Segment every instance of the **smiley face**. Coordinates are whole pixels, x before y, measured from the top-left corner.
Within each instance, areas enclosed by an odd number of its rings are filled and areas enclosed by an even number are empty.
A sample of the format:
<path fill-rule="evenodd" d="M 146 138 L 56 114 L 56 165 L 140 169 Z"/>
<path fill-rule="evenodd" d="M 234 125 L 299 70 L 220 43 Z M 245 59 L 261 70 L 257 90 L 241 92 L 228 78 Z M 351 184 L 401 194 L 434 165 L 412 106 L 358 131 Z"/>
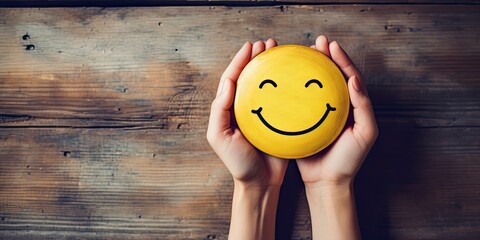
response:
<path fill-rule="evenodd" d="M 258 117 L 265 126 L 271 130 L 277 133 L 284 135 L 291 135 L 289 136 L 301 135 L 305 134 L 314 130 L 319 126 L 321 125 L 328 115 L 330 111 L 334 111 L 337 109 L 333 107 L 332 108 L 328 102 L 326 105 L 326 110 L 322 117 L 320 118 L 318 122 L 314 125 L 306 129 L 299 131 L 285 131 L 274 127 L 270 124 L 265 119 L 261 113 L 263 109 L 264 108 L 260 107 L 256 110 L 251 110 L 252 114 L 257 114 Z M 316 79 L 311 79 L 305 84 L 305 88 L 307 88 L 311 83 L 315 83 L 321 88 L 324 86 Z M 262 89 L 263 84 L 269 83 L 276 87 L 277 85 L 273 80 L 267 79 L 263 81 L 260 84 L 259 88 Z"/>
<path fill-rule="evenodd" d="M 301 158 L 312 155 L 322 150 L 334 141 L 342 131 L 348 115 L 349 107 L 349 100 L 347 86 L 342 74 L 338 68 L 329 58 L 318 51 L 307 47 L 292 45 L 283 45 L 265 51 L 250 61 L 242 72 L 237 82 L 237 87 L 234 105 L 234 113 L 239 128 L 250 143 L 263 152 L 278 157 L 292 159 Z"/>

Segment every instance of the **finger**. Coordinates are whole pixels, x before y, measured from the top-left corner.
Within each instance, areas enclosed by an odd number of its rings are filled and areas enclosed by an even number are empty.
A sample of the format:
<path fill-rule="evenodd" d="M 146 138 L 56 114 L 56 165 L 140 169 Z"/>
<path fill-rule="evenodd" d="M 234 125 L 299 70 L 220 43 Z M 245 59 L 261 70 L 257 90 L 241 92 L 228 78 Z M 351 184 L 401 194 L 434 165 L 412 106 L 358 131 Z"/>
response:
<path fill-rule="evenodd" d="M 315 45 L 311 45 L 310 48 L 316 49 L 316 46 Z"/>
<path fill-rule="evenodd" d="M 351 78 L 353 76 L 357 76 L 357 79 L 362 90 L 366 95 L 368 95 L 368 91 L 367 91 L 365 82 L 364 82 L 360 72 L 358 69 L 346 53 L 336 41 L 330 43 L 329 48 L 332 56 L 332 60 L 337 64 L 347 79 Z"/>
<path fill-rule="evenodd" d="M 234 57 L 224 72 L 221 77 L 217 92 L 217 97 L 220 92 L 221 88 L 221 87 L 226 78 L 228 78 L 235 82 L 238 78 L 238 77 L 245 66 L 250 60 L 251 55 L 252 51 L 252 43 L 250 42 L 246 42 Z"/>
<path fill-rule="evenodd" d="M 334 41 L 329 44 L 329 48 L 332 58 L 332 59 L 339 67 L 346 77 L 348 79 L 355 75 L 359 78 L 360 82 L 361 81 L 361 77 L 360 73 L 358 69 L 353 63 L 349 57 L 346 53 L 336 41 Z"/>
<path fill-rule="evenodd" d="M 265 43 L 262 41 L 258 41 L 254 43 L 252 49 L 251 59 L 252 59 L 260 53 L 264 51 L 265 51 Z"/>
<path fill-rule="evenodd" d="M 270 38 L 265 42 L 266 48 L 267 51 L 269 49 L 275 47 L 279 44 L 272 38 Z"/>
<path fill-rule="evenodd" d="M 212 103 L 208 126 L 207 134 L 207 138 L 211 143 L 224 138 L 226 134 L 231 133 L 230 123 L 231 119 L 230 110 L 234 100 L 235 85 L 232 80 L 227 78 L 224 82 L 220 93 L 215 99 Z"/>
<path fill-rule="evenodd" d="M 354 75 L 348 81 L 349 94 L 353 109 L 353 116 L 354 120 L 353 131 L 355 134 L 359 134 L 367 145 L 371 145 L 377 136 L 378 130 L 373 109 L 371 101 L 364 91 L 360 85 L 359 79 Z"/>
<path fill-rule="evenodd" d="M 326 36 L 322 35 L 318 36 L 320 37 L 317 37 L 315 45 L 317 50 L 318 50 L 323 53 L 329 57 L 331 57 L 330 51 L 329 48 L 329 42 Z"/>

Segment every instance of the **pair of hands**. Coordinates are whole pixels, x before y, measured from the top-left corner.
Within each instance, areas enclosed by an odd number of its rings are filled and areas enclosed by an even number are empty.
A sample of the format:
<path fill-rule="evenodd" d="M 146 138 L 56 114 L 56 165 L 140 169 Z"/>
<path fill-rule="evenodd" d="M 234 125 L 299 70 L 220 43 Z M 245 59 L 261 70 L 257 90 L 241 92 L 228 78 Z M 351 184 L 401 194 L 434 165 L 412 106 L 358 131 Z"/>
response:
<path fill-rule="evenodd" d="M 337 42 L 329 42 L 324 35 L 317 37 L 315 45 L 310 46 L 331 58 L 338 66 L 348 81 L 348 88 L 353 111 L 353 121 L 347 122 L 345 128 L 336 141 L 326 149 L 319 153 L 303 159 L 296 159 L 299 170 L 306 187 L 311 188 L 342 185 L 351 183 L 377 136 L 378 130 L 371 103 L 367 93 L 365 84 L 358 69 Z M 208 142 L 223 162 L 232 175 L 236 185 L 265 188 L 281 186 L 288 163 L 287 160 L 271 156 L 259 151 L 250 144 L 235 125 L 232 113 L 232 107 L 234 99 L 236 82 L 240 74 L 249 61 L 262 52 L 277 45 L 276 41 L 269 38 L 266 42 L 258 41 L 254 43 L 246 42 L 230 63 L 221 77 L 216 97 L 212 104 L 207 134 Z"/>

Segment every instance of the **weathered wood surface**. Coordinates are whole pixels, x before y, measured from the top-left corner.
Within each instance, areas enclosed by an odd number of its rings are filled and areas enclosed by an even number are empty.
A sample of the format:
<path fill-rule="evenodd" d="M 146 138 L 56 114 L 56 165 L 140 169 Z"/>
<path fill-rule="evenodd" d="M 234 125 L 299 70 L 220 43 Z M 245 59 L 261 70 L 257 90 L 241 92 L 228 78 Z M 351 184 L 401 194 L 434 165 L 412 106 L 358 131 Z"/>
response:
<path fill-rule="evenodd" d="M 2 0 L 0 3 L 0 7 L 67 7 L 90 6 L 103 6 L 114 7 L 137 6 L 177 6 L 196 5 L 196 6 L 209 5 L 249 6 L 287 5 L 296 4 L 378 4 L 461 4 L 476 4 L 480 3 L 480 0 L 137 0 L 133 1 L 129 0 L 47 0 Z"/>
<path fill-rule="evenodd" d="M 246 41 L 274 37 L 281 43 L 311 44 L 317 34 L 324 33 L 342 44 L 364 73 L 380 127 L 380 137 L 361 170 L 356 182 L 357 202 L 363 239 L 477 239 L 480 234 L 480 94 L 479 6 L 416 6 L 403 5 L 373 6 L 329 5 L 243 8 L 210 7 L 44 9 L 0 9 L 0 239 L 52 238 L 193 239 L 226 239 L 229 224 L 232 184 L 230 176 L 204 139 L 210 103 L 214 96 L 218 78 L 237 49 Z M 309 239 L 310 222 L 303 190 L 293 163 L 281 198 L 278 225 L 278 239 Z"/>

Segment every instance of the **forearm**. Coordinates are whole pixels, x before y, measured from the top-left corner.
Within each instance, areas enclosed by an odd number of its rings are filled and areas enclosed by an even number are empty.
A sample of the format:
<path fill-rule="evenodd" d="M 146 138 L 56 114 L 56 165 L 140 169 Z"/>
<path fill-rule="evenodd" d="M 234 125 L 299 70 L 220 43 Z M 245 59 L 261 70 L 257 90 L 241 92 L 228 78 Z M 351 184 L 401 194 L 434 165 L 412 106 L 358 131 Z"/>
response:
<path fill-rule="evenodd" d="M 239 239 L 243 240 L 254 239 L 274 239 L 276 211 L 280 188 L 279 186 L 261 187 L 246 187 L 241 184 L 235 183 L 232 205 L 232 214 L 230 226 L 229 239 L 232 240 Z"/>
<path fill-rule="evenodd" d="M 310 186 L 306 188 L 307 197 L 312 221 L 312 235 L 314 240 L 333 240 L 335 239 L 342 240 L 346 239 L 351 240 L 360 239 L 360 236 L 357 219 L 353 188 L 353 182 L 339 185 L 320 185 Z"/>

